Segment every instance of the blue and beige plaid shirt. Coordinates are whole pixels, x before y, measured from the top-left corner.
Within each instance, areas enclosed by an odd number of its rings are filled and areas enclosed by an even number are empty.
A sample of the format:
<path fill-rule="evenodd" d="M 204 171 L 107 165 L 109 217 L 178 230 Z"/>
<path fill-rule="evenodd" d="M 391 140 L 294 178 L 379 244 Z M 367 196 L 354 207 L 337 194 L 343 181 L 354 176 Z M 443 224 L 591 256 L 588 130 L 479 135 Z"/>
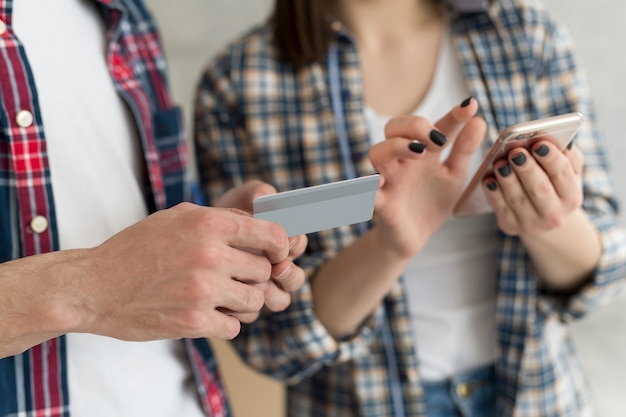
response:
<path fill-rule="evenodd" d="M 586 122 L 575 141 L 585 154 L 584 187 L 584 208 L 600 231 L 604 251 L 597 269 L 588 284 L 570 296 L 549 295 L 540 289 L 528 257 L 519 239 L 499 233 L 497 314 L 498 356 L 496 363 L 498 405 L 504 416 L 580 417 L 593 415 L 589 391 L 566 323 L 611 300 L 623 285 L 626 268 L 626 233 L 618 221 L 616 201 L 585 78 L 578 65 L 569 36 L 535 1 L 504 0 L 493 3 L 487 13 L 449 16 L 454 44 L 470 90 L 479 102 L 488 126 L 488 136 L 492 141 L 500 129 L 519 122 L 575 111 L 585 114 Z M 231 186 L 259 177 L 283 190 L 343 180 L 343 168 L 331 105 L 328 74 L 324 63 L 311 65 L 297 72 L 279 58 L 271 42 L 271 31 L 268 25 L 256 28 L 226 48 L 206 71 L 199 87 L 196 117 L 196 145 L 201 177 L 209 203 Z M 380 334 L 381 321 L 387 316 L 393 337 L 404 404 L 408 417 L 424 415 L 419 367 L 410 331 L 409 314 L 403 284 L 399 279 L 377 311 L 362 325 L 359 332 L 346 340 L 333 340 L 315 315 L 309 285 L 294 295 L 292 305 L 283 313 L 267 315 L 247 326 L 234 342 L 248 364 L 270 375 L 288 382 L 288 412 L 292 416 L 391 416 L 392 405 L 389 387 L 394 373 L 389 371 Z M 335 37 L 341 68 L 341 95 L 352 160 L 358 176 L 373 173 L 367 158 L 370 142 L 366 123 L 358 53 L 349 35 L 338 30 Z M 308 251 L 299 261 L 312 277 L 321 263 L 355 241 L 358 229 L 347 226 L 310 235 Z"/>

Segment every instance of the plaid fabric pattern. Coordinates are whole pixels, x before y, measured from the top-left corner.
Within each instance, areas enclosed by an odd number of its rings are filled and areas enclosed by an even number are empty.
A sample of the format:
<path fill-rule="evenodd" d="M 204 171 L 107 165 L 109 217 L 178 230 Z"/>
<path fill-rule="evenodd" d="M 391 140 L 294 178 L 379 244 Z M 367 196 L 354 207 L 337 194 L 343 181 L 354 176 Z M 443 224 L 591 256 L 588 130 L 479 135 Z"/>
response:
<path fill-rule="evenodd" d="M 27 53 L 12 27 L 12 0 L 0 0 L 0 19 L 7 25 L 7 31 L 0 36 L 0 169 L 0 262 L 59 249 L 58 235 L 45 136 L 34 80 L 28 62 Z M 99 4 L 108 27 L 107 37 L 110 41 L 107 60 L 117 90 L 131 108 L 136 121 L 144 152 L 147 172 L 146 196 L 150 209 L 155 210 L 171 206 L 188 198 L 189 187 L 186 183 L 187 146 L 183 132 L 179 108 L 173 106 L 166 82 L 165 63 L 155 24 L 141 0 L 100 0 Z M 61 337 L 36 346 L 21 355 L 0 359 L 0 416 L 30 415 L 39 416 L 69 416 L 65 339 Z M 214 358 L 206 340 L 194 340 L 187 343 L 203 405 L 208 416 L 228 416 L 229 412 Z M 50 225 L 44 232 L 36 233 L 30 229 L 30 222 L 36 216 L 44 216 Z M 33 124 L 22 128 L 16 120 L 17 114 L 25 109 L 33 115 Z"/>
<path fill-rule="evenodd" d="M 588 285 L 568 297 L 549 295 L 540 288 L 528 257 L 518 238 L 499 234 L 497 316 L 498 335 L 497 388 L 498 406 L 502 416 L 580 417 L 593 415 L 590 397 L 566 323 L 611 300 L 623 286 L 626 267 L 626 235 L 617 218 L 617 206 L 605 154 L 584 76 L 579 66 L 568 34 L 535 1 L 497 0 L 486 13 L 467 15 L 449 14 L 454 44 L 471 92 L 481 104 L 481 111 L 488 124 L 489 143 L 507 125 L 577 110 L 585 115 L 587 121 L 575 140 L 585 154 L 584 187 L 584 208 L 599 229 L 604 249 L 601 261 Z M 259 26 L 227 47 L 205 71 L 197 95 L 195 144 L 204 193 L 209 203 L 228 188 L 258 177 L 284 190 L 341 180 L 343 171 L 331 108 L 328 76 L 325 65 L 313 64 L 297 72 L 279 58 L 272 44 L 269 26 Z M 359 332 L 346 340 L 333 340 L 313 313 L 311 289 L 308 285 L 292 297 L 292 305 L 282 313 L 267 315 L 245 328 L 234 342 L 247 363 L 263 372 L 288 382 L 288 408 L 290 416 L 391 416 L 390 374 L 380 336 L 380 324 L 386 315 L 391 325 L 407 416 L 424 416 L 419 367 L 411 334 L 405 291 L 401 279 L 386 297 L 384 304 L 363 324 Z M 341 67 L 341 94 L 352 158 L 358 177 L 373 172 L 366 157 L 369 145 L 357 51 L 348 34 L 338 31 L 335 36 Z M 354 241 L 358 228 L 347 226 L 310 235 L 308 251 L 298 260 L 311 276 L 323 261 Z"/>

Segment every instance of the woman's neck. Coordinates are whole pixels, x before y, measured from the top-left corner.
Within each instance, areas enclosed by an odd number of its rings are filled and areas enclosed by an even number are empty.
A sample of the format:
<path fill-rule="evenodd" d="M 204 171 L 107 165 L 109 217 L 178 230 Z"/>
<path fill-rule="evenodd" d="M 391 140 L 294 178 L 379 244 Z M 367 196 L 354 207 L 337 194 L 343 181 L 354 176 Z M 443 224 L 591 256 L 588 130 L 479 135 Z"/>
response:
<path fill-rule="evenodd" d="M 339 18 L 347 28 L 359 41 L 362 46 L 376 49 L 383 46 L 390 41 L 396 41 L 410 35 L 441 18 L 441 13 L 436 3 L 432 0 L 339 0 L 338 5 Z"/>
<path fill-rule="evenodd" d="M 445 23 L 444 14 L 435 0 L 339 0 L 338 16 L 355 39 L 359 53 L 364 89 L 364 96 L 366 104 L 382 115 L 395 116 L 411 113 L 422 102 L 428 91 L 436 70 L 440 48 L 444 37 Z"/>

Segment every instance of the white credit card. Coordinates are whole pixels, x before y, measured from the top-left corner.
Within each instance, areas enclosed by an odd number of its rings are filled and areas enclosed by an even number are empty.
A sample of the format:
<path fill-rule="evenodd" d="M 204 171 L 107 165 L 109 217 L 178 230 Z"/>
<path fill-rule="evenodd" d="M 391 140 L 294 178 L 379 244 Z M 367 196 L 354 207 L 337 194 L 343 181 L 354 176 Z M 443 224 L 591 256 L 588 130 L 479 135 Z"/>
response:
<path fill-rule="evenodd" d="M 375 174 L 367 176 L 293 190 L 256 198 L 253 202 L 254 212 L 254 217 L 275 222 L 284 227 L 288 236 L 292 236 L 311 233 L 340 226 L 353 224 L 371 220 L 374 208 L 374 204 L 380 176 Z"/>

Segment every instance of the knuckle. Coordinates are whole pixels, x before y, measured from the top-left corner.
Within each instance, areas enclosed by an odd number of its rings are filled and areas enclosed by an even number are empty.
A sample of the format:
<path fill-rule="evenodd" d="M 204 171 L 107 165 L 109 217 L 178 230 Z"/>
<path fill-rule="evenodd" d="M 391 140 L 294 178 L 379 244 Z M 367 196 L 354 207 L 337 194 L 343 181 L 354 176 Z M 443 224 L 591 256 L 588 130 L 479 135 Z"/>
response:
<path fill-rule="evenodd" d="M 563 224 L 564 220 L 563 216 L 559 211 L 553 210 L 549 212 L 548 212 L 546 216 L 545 217 L 545 223 L 547 228 L 550 229 L 555 229 L 559 227 Z"/>
<path fill-rule="evenodd" d="M 248 310 L 252 312 L 260 311 L 265 303 L 265 299 L 264 292 L 258 288 L 252 286 L 248 286 L 245 295 L 244 294 L 245 299 L 244 303 L 247 307 Z"/>
<path fill-rule="evenodd" d="M 183 202 L 176 204 L 175 208 L 176 207 L 186 209 L 194 208 L 195 206 L 195 205 L 189 202 Z"/>
<path fill-rule="evenodd" d="M 213 282 L 198 275 L 192 278 L 189 286 L 189 290 L 187 294 L 187 299 L 188 303 L 191 308 L 201 308 L 209 304 L 211 299 L 217 292 Z"/>
<path fill-rule="evenodd" d="M 545 198 L 554 188 L 551 182 L 542 182 L 530 188 L 526 191 L 531 200 L 535 201 L 539 201 Z"/>
<path fill-rule="evenodd" d="M 530 200 L 529 199 L 527 195 L 519 194 L 517 194 L 512 196 L 508 197 L 507 201 L 509 205 L 519 211 L 524 210 L 528 205 Z"/>
<path fill-rule="evenodd" d="M 206 245 L 197 248 L 196 253 L 194 257 L 200 264 L 200 265 L 212 268 L 215 268 L 220 265 L 224 262 L 224 255 L 222 251 L 218 246 L 214 245 Z"/>
<path fill-rule="evenodd" d="M 265 258 L 261 258 L 259 264 L 257 268 L 258 272 L 258 275 L 256 281 L 260 283 L 268 281 L 271 278 L 272 274 L 272 270 L 273 268 L 271 263 Z"/>
<path fill-rule="evenodd" d="M 198 225 L 201 230 L 208 230 L 214 233 L 218 232 L 225 235 L 230 235 L 238 233 L 241 226 L 235 219 L 238 217 L 232 215 L 225 215 L 233 213 L 231 211 L 219 209 L 203 211 L 198 220 Z"/>
<path fill-rule="evenodd" d="M 270 237 L 270 241 L 273 247 L 269 248 L 274 251 L 279 252 L 286 248 L 289 248 L 288 238 L 284 228 L 278 224 L 270 223 L 268 233 Z"/>
<path fill-rule="evenodd" d="M 423 128 L 426 122 L 427 123 L 428 122 L 424 117 L 420 116 L 412 116 L 410 120 L 410 126 L 412 129 L 419 130 Z"/>
<path fill-rule="evenodd" d="M 190 308 L 183 312 L 180 316 L 180 321 L 179 326 L 186 336 L 191 337 L 198 335 L 203 333 L 206 327 L 206 322 L 207 318 L 206 314 L 198 309 Z"/>

